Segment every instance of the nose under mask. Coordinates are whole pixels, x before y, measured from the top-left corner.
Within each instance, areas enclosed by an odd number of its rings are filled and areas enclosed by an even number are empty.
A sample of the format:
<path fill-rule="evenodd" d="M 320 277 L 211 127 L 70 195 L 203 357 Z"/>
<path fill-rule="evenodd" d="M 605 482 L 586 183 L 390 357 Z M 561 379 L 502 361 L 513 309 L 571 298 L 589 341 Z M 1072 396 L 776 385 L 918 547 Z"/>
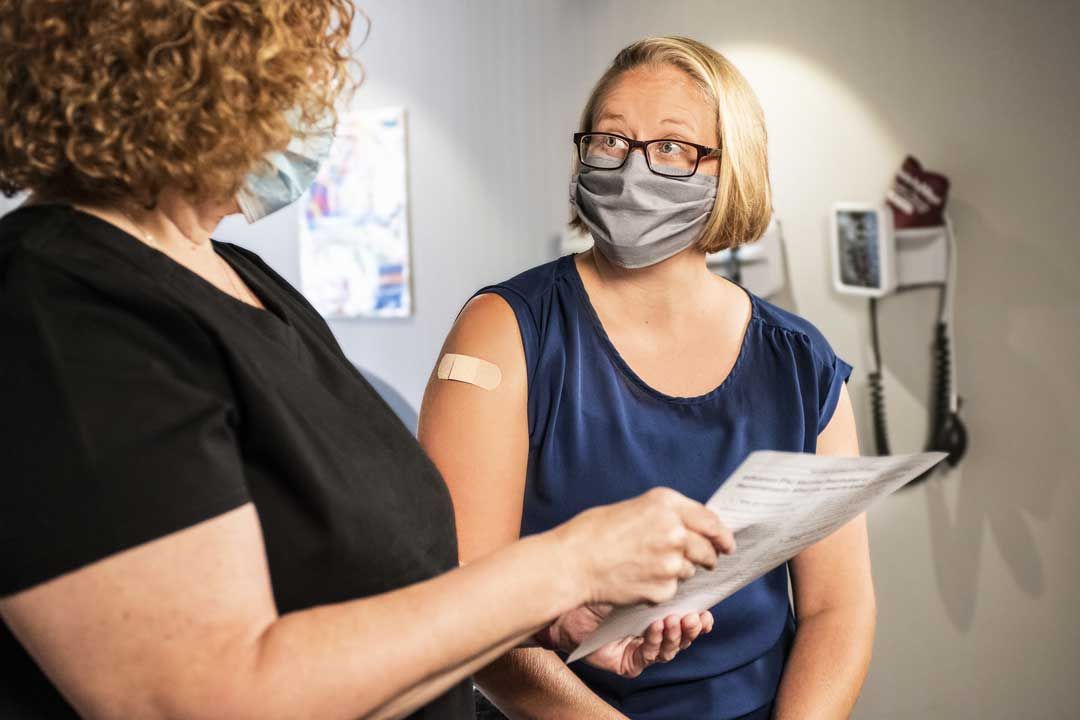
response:
<path fill-rule="evenodd" d="M 570 202 L 590 231 L 597 247 L 611 262 L 629 269 L 646 267 L 670 258 L 690 246 L 701 236 L 714 205 L 717 189 L 717 177 L 701 173 L 685 178 L 664 177 L 650 171 L 643 155 L 634 151 L 619 170 L 600 170 L 584 167 L 570 181 Z"/>

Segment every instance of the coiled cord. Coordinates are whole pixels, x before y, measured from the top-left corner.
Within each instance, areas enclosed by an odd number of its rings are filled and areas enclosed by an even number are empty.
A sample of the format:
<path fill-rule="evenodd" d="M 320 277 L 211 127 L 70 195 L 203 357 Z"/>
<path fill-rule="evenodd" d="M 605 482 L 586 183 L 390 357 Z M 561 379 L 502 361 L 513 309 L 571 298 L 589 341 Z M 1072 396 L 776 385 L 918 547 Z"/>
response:
<path fill-rule="evenodd" d="M 926 450 L 947 452 L 949 465 L 956 467 L 965 453 L 967 446 L 967 434 L 966 429 L 958 414 L 951 406 L 952 357 L 948 325 L 943 319 L 936 324 L 933 348 L 934 364 L 934 396 L 929 435 Z M 876 298 L 870 298 L 869 303 L 872 346 L 875 367 L 868 375 L 868 381 L 876 450 L 878 455 L 890 455 L 890 445 L 888 437 L 887 418 L 879 336 Z M 931 286 L 940 288 L 943 296 L 945 292 L 944 284 L 900 287 L 899 292 Z M 908 484 L 913 485 L 923 481 L 934 473 L 931 469 Z"/>
<path fill-rule="evenodd" d="M 949 351 L 946 323 L 939 322 L 936 327 L 934 346 L 934 404 L 929 436 L 928 445 L 932 447 L 936 445 L 936 441 L 945 424 L 949 411 L 949 385 L 951 374 L 951 361 Z"/>
<path fill-rule="evenodd" d="M 876 450 L 878 455 L 890 455 L 888 436 L 883 377 L 881 373 L 881 363 L 877 316 L 877 303 L 876 298 L 870 298 L 870 319 L 874 360 L 874 369 L 868 376 L 868 380 Z"/>
<path fill-rule="evenodd" d="M 950 465 L 955 467 L 960 461 L 966 451 L 967 443 L 967 431 L 958 414 L 951 406 L 952 355 L 950 345 L 950 335 L 946 323 L 940 321 L 936 327 L 935 346 L 935 400 L 928 449 L 949 453 L 948 461 Z"/>
<path fill-rule="evenodd" d="M 878 372 L 869 373 L 868 380 L 870 391 L 871 409 L 873 417 L 875 445 L 878 455 L 891 455 L 888 437 L 887 420 L 884 395 L 884 391 L 882 375 Z"/>

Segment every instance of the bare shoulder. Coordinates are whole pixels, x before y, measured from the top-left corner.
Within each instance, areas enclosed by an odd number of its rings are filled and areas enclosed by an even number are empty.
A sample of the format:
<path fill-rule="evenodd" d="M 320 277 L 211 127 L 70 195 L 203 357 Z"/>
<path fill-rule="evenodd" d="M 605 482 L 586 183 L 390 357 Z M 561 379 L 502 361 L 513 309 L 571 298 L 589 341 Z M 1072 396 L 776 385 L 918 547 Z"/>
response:
<path fill-rule="evenodd" d="M 517 334 L 517 321 L 513 310 L 507 301 L 497 293 L 484 293 L 471 298 L 457 318 L 452 332 L 466 336 L 475 334 L 485 336 L 492 334 Z"/>
<path fill-rule="evenodd" d="M 447 423 L 460 424 L 466 408 L 483 413 L 504 414 L 524 404 L 527 384 L 525 356 L 515 314 L 509 303 L 497 294 L 487 293 L 474 297 L 459 314 L 445 341 L 432 369 L 421 407 L 419 426 L 421 443 L 427 447 L 432 441 L 431 431 L 435 426 Z M 460 382 L 446 382 L 437 377 L 437 368 L 445 354 L 465 355 L 481 359 L 496 366 L 500 379 L 495 387 L 486 390 Z"/>
<path fill-rule="evenodd" d="M 854 413 L 846 383 L 841 388 L 836 408 L 831 419 L 819 435 L 817 441 L 817 454 L 824 455 L 849 456 L 858 456 L 860 452 Z"/>
<path fill-rule="evenodd" d="M 500 365 L 504 372 L 518 365 L 524 370 L 524 355 L 520 333 L 515 313 L 505 299 L 494 293 L 484 293 L 473 298 L 460 313 L 447 338 L 443 348 L 443 354 L 448 352 L 475 355 Z"/>

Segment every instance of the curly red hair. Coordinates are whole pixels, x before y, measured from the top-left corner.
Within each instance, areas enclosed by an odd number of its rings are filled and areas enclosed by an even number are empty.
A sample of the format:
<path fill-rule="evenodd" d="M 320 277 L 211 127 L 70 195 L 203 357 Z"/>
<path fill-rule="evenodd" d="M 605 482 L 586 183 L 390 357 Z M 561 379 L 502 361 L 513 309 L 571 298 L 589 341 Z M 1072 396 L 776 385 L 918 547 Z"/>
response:
<path fill-rule="evenodd" d="M 301 124 L 312 125 L 333 112 L 336 99 L 349 85 L 349 32 L 355 14 L 350 0 L 0 0 L 0 190 L 9 196 L 25 190 L 67 199 L 98 202 L 132 198 L 150 207 L 166 187 L 200 200 L 221 200 L 232 196 L 269 150 L 282 149 L 295 133 L 289 118 L 298 112 Z"/>

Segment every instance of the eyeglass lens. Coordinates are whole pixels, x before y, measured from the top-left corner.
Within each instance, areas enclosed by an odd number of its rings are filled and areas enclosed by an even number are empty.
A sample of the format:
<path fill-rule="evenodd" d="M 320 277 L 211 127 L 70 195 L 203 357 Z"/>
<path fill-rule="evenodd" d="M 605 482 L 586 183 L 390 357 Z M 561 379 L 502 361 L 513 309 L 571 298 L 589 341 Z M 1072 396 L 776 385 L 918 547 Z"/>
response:
<path fill-rule="evenodd" d="M 654 173 L 678 177 L 693 175 L 698 164 L 698 151 L 694 146 L 673 140 L 660 140 L 650 142 L 645 149 L 649 167 Z M 579 146 L 579 156 L 582 163 L 589 167 L 600 169 L 614 169 L 620 167 L 626 160 L 630 150 L 630 145 L 625 139 L 612 135 L 590 134 L 582 136 Z"/>

